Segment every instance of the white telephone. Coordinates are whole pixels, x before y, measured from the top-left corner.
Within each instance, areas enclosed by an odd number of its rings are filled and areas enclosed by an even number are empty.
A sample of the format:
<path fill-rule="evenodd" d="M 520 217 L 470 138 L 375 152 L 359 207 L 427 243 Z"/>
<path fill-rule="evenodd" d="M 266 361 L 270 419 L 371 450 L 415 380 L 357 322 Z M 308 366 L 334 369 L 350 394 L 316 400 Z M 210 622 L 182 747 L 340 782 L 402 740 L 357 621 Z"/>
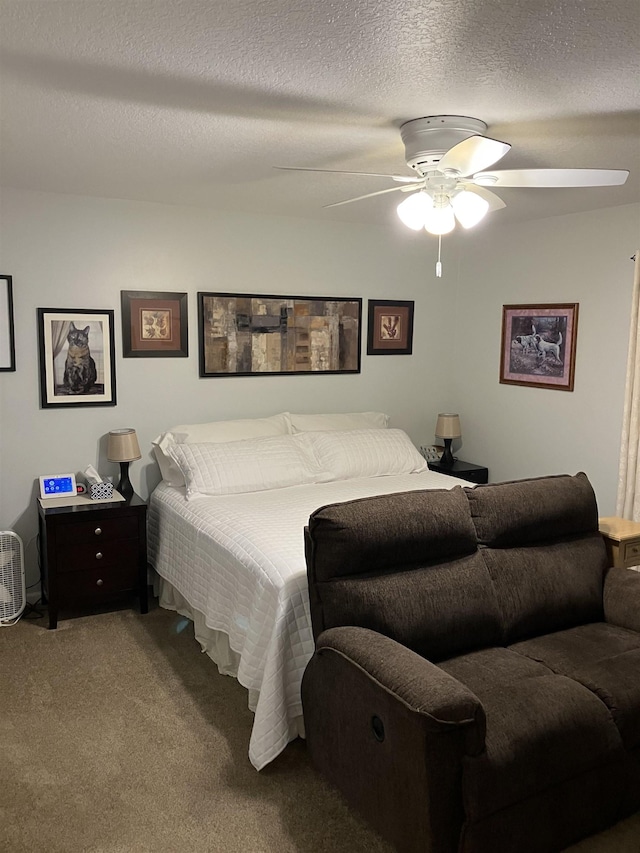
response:
<path fill-rule="evenodd" d="M 445 448 L 433 445 L 429 446 L 421 446 L 420 451 L 423 456 L 427 462 L 439 462 Z"/>

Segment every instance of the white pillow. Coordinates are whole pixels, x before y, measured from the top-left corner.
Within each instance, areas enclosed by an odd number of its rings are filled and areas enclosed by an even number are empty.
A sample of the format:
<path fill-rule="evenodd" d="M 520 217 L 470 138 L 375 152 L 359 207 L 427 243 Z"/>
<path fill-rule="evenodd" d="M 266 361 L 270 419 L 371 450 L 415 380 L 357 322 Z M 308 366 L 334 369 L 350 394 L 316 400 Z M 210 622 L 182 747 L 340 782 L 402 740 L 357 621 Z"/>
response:
<path fill-rule="evenodd" d="M 292 429 L 292 433 L 315 431 L 341 430 L 387 429 L 389 421 L 389 416 L 379 412 L 360 412 L 358 413 L 314 414 L 289 414 Z"/>
<path fill-rule="evenodd" d="M 286 435 L 292 433 L 288 412 L 265 418 L 223 421 L 195 424 L 186 424 L 173 427 L 155 438 L 151 443 L 164 481 L 173 486 L 180 487 L 185 485 L 184 476 L 170 453 L 170 448 L 177 444 L 208 443 L 222 443 L 239 441 L 269 436 Z"/>
<path fill-rule="evenodd" d="M 326 473 L 321 471 L 309 446 L 296 436 L 281 436 L 268 438 L 252 439 L 227 443 L 190 443 L 174 444 L 168 451 L 181 470 L 186 482 L 186 495 L 188 500 L 204 495 L 223 495 L 252 492 L 318 482 L 328 480 Z"/>
<path fill-rule="evenodd" d="M 364 477 L 371 477 L 422 472 L 428 470 L 428 465 L 404 431 L 397 429 L 370 429 L 366 430 L 333 431 L 309 433 L 305 436 L 313 448 L 319 466 L 329 474 L 332 480 L 343 480 Z"/>

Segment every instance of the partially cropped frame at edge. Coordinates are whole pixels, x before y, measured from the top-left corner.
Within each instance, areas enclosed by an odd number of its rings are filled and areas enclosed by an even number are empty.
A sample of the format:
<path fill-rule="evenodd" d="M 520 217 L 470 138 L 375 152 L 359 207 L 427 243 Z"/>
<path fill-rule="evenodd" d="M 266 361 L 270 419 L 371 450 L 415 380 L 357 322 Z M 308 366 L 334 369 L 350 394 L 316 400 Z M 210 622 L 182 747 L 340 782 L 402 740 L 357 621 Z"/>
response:
<path fill-rule="evenodd" d="M 0 371 L 11 372 L 16 370 L 15 351 L 12 275 L 0 275 Z"/>

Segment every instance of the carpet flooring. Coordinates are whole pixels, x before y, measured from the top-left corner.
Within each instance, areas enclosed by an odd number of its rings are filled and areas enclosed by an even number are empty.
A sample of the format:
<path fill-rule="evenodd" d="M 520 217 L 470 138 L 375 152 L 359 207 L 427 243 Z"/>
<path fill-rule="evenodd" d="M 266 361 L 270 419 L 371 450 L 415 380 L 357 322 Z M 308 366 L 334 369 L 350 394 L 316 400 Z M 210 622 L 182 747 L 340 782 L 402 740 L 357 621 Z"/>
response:
<path fill-rule="evenodd" d="M 22 619 L 17 625 L 0 629 L 0 850 L 58 853 L 152 853 L 272 853 L 391 853 L 391 848 L 357 817 L 314 771 L 302 740 L 292 742 L 277 760 L 257 774 L 246 757 L 252 720 L 243 688 L 233 679 L 219 675 L 214 664 L 200 651 L 189 623 L 155 606 L 146 617 L 127 609 L 63 619 L 56 631 L 47 631 L 46 620 Z M 606 832 L 571 847 L 569 853 L 640 853 L 640 813 Z"/>

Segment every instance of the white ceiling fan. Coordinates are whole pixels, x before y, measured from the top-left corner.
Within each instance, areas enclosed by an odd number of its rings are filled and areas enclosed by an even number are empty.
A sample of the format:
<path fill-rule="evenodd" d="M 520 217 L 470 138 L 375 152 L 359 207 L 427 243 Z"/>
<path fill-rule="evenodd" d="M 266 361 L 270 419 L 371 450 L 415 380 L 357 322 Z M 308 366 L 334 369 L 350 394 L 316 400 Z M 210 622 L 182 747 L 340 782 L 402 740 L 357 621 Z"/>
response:
<path fill-rule="evenodd" d="M 275 167 L 284 170 L 338 173 L 390 179 L 401 184 L 324 206 L 334 207 L 393 192 L 412 193 L 396 208 L 403 223 L 416 231 L 422 228 L 440 237 L 454 229 L 456 220 L 465 228 L 471 228 L 482 220 L 487 212 L 505 208 L 505 203 L 492 189 L 504 187 L 542 188 L 612 186 L 624 184 L 629 174 L 627 170 L 594 169 L 586 168 L 488 170 L 492 166 L 512 148 L 509 144 L 484 136 L 487 124 L 476 118 L 440 115 L 406 121 L 400 128 L 407 165 L 418 175 L 414 176 L 299 167 Z M 441 269 L 439 260 L 435 271 L 440 275 Z"/>

